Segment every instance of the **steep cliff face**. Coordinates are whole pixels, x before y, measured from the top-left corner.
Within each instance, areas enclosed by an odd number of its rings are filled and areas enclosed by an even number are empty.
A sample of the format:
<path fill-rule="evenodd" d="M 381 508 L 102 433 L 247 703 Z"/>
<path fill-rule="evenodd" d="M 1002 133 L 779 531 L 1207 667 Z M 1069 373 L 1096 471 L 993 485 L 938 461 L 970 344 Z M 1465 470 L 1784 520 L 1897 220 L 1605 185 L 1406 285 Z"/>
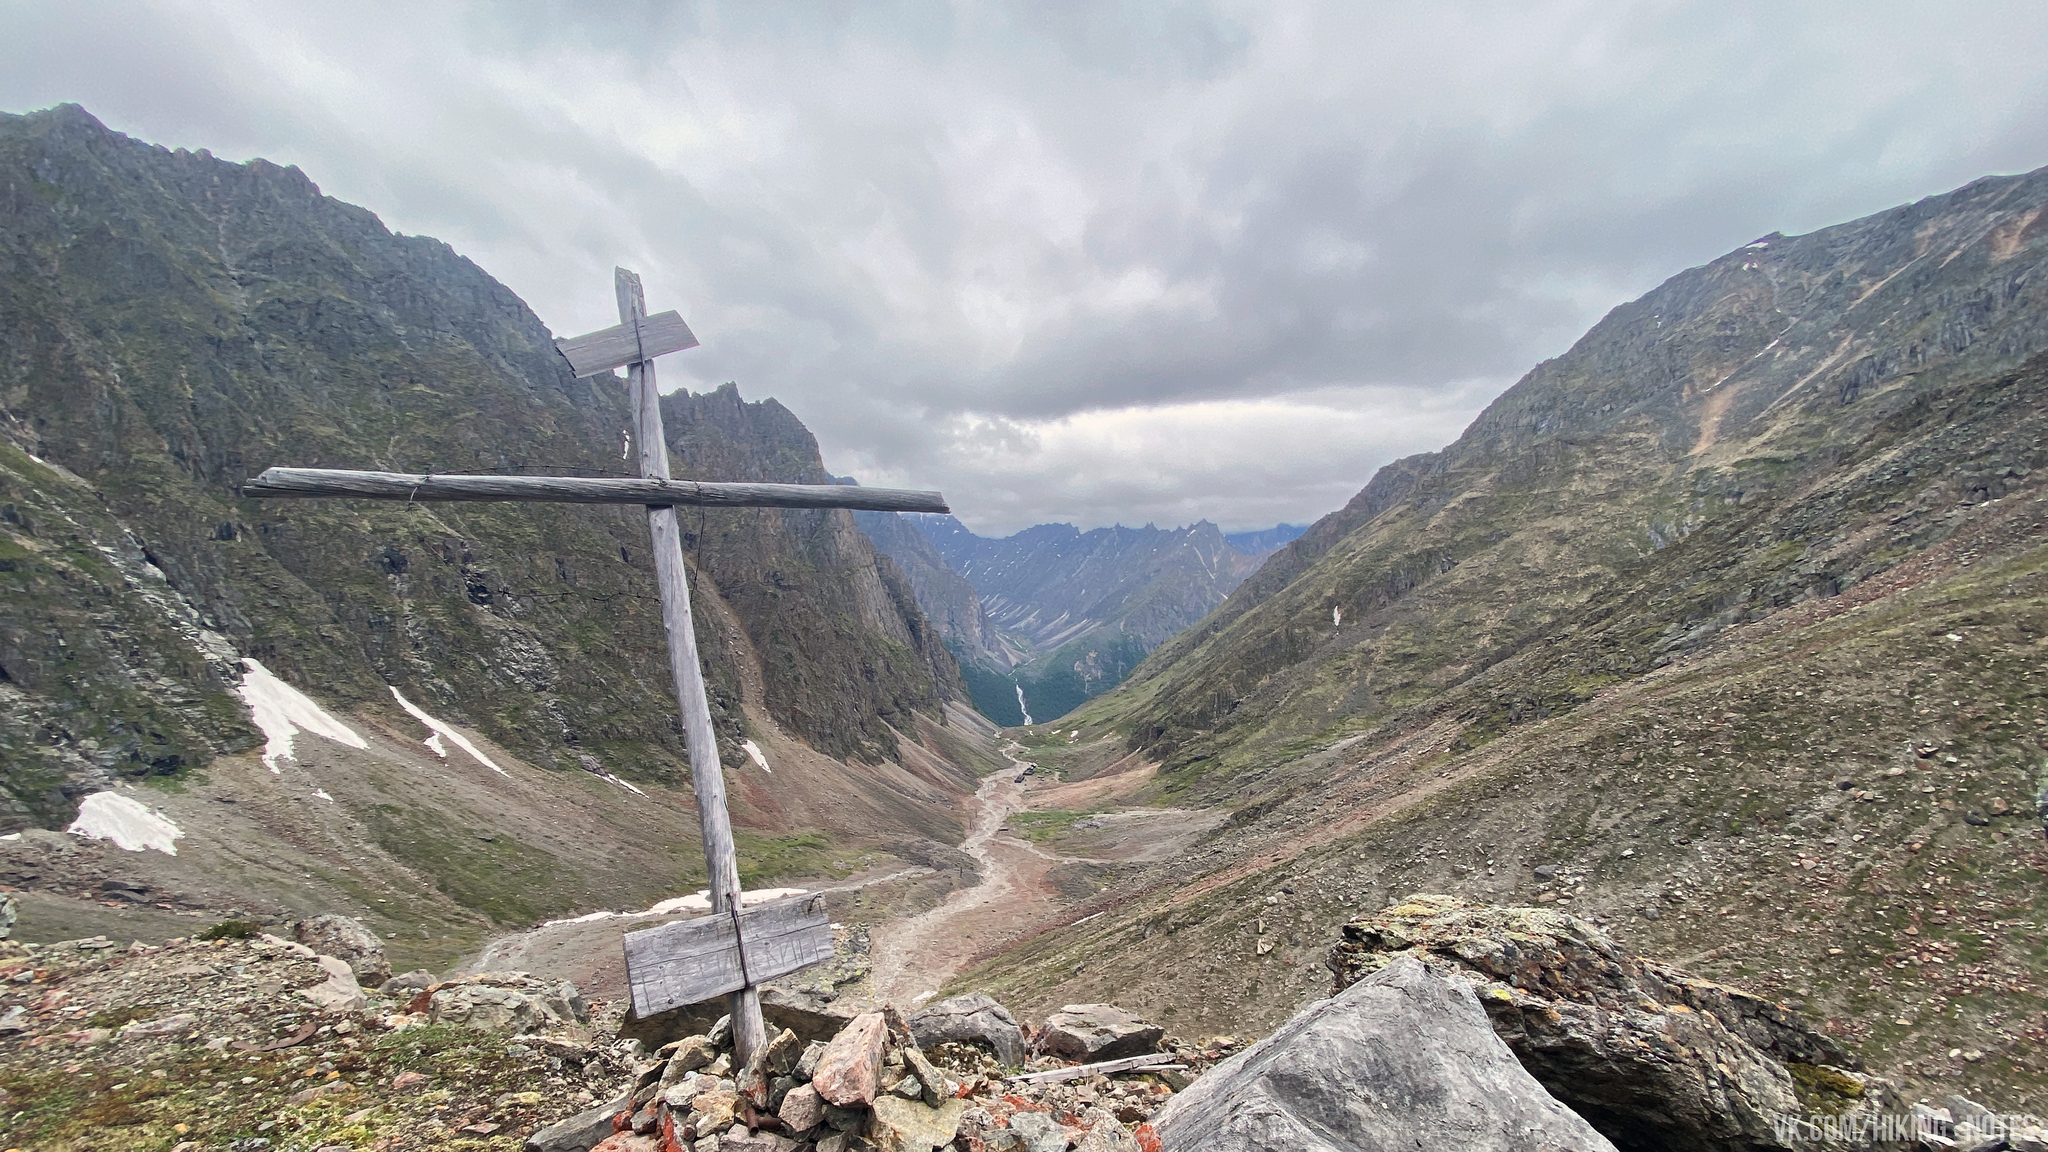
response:
<path fill-rule="evenodd" d="M 908 580 L 920 607 L 950 651 L 955 653 L 961 664 L 996 670 L 1007 669 L 1020 660 L 1023 654 L 1004 640 L 989 617 L 973 584 L 960 575 L 909 520 L 895 513 L 864 511 L 853 513 L 857 524 L 879 551 L 893 561 Z"/>
<path fill-rule="evenodd" d="M 384 845 L 394 875 L 415 867 L 465 912 L 517 918 L 586 901 L 671 891 L 692 866 L 691 822 L 625 788 L 676 789 L 687 774 L 640 508 L 242 500 L 237 485 L 269 464 L 532 474 L 618 475 L 625 391 L 617 379 L 572 379 L 542 322 L 513 294 L 437 240 L 391 235 L 370 212 L 323 197 L 305 174 L 259 161 L 239 165 L 135 142 L 71 107 L 0 119 L 0 831 L 64 827 L 86 793 L 156 779 L 169 791 L 243 774 L 262 740 L 245 699 L 249 659 L 368 735 L 368 751 L 302 736 L 298 769 L 335 757 L 337 776 L 318 784 L 258 769 L 250 787 L 347 813 L 337 853 Z M 846 512 L 720 512 L 686 520 L 703 650 L 738 822 L 757 831 L 951 838 L 974 741 L 943 729 L 959 675 L 894 566 L 877 555 Z M 816 444 L 794 416 L 773 402 L 747 404 L 730 388 L 663 400 L 676 475 L 823 482 Z M 520 797 L 455 801 L 432 791 L 462 755 L 429 735 L 394 695 L 481 738 L 499 767 L 539 774 Z M 621 810 L 570 843 L 555 835 L 552 815 L 588 785 Z M 525 866 L 485 866 L 449 827 L 472 820 L 521 831 L 481 841 L 527 853 Z M 780 759 L 781 778 L 755 762 L 747 740 Z M 285 835 L 237 825 L 221 837 Z M 493 884 L 522 887 L 508 904 Z"/>
<path fill-rule="evenodd" d="M 914 711 L 936 716 L 945 700 L 965 698 L 965 687 L 938 630 L 921 613 L 910 580 L 870 542 L 846 510 L 703 509 L 681 515 L 689 558 L 712 575 L 720 594 L 742 620 L 763 668 L 767 706 L 785 725 L 831 755 L 877 761 L 898 755 L 894 733 L 912 729 Z M 691 476 L 737 481 L 829 484 L 815 439 L 794 415 L 774 400 L 746 404 L 730 383 L 710 394 L 671 394 L 662 403 L 672 451 Z"/>

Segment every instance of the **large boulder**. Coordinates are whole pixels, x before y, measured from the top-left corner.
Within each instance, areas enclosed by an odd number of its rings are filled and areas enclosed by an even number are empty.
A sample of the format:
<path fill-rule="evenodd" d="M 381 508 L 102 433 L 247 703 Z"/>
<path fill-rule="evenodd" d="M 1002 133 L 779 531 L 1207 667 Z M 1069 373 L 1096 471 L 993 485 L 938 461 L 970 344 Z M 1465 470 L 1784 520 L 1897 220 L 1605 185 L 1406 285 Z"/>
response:
<path fill-rule="evenodd" d="M 1328 959 L 1340 991 L 1398 962 L 1421 961 L 1433 971 L 1471 984 L 1495 1031 L 1534 1077 L 1621 1146 L 1675 1152 L 1736 1152 L 1785 1147 L 1772 1121 L 1787 1115 L 1873 1108 L 1878 1085 L 1847 1070 L 1853 1061 L 1836 1042 L 1807 1024 L 1786 1006 L 1630 955 L 1597 927 L 1558 910 L 1481 905 L 1444 896 L 1413 895 L 1401 904 L 1348 923 Z M 1840 1099 L 1801 1101 L 1795 1091 L 1791 1065 L 1812 1066 L 1819 1074 L 1802 1076 L 1810 1092 L 1835 1091 Z"/>
<path fill-rule="evenodd" d="M 554 985 L 521 973 L 487 973 L 438 984 L 421 994 L 430 1023 L 455 1025 L 481 1031 L 519 1033 L 572 1027 L 589 1021 L 589 1010 L 575 986 L 567 980 Z"/>
<path fill-rule="evenodd" d="M 1457 1149 L 1464 1152 L 1615 1152 L 1612 1144 L 1531 1077 L 1494 1033 L 1469 984 L 1436 975 L 1415 958 L 1403 958 L 1303 1012 L 1270 1036 L 1217 1066 L 1172 1100 L 1154 1122 L 1164 1152 L 1347 1152 L 1359 1149 Z"/>
<path fill-rule="evenodd" d="M 907 1024 L 918 1044 L 923 1047 L 949 1042 L 972 1044 L 987 1048 L 1006 1068 L 1021 1065 L 1025 1057 L 1023 1033 L 1017 1021 L 1000 1003 L 983 993 L 974 993 L 935 1002 L 921 1009 L 909 1017 Z"/>
<path fill-rule="evenodd" d="M 1155 1052 L 1164 1034 L 1163 1029 L 1110 1004 L 1080 1004 L 1067 1006 L 1049 1017 L 1036 1038 L 1042 1050 L 1067 1059 L 1084 1062 L 1104 1061 Z"/>
<path fill-rule="evenodd" d="M 291 929 L 291 938 L 321 954 L 348 962 L 358 983 L 366 987 L 376 988 L 393 975 L 381 939 L 363 924 L 349 917 L 329 914 L 296 922 Z"/>

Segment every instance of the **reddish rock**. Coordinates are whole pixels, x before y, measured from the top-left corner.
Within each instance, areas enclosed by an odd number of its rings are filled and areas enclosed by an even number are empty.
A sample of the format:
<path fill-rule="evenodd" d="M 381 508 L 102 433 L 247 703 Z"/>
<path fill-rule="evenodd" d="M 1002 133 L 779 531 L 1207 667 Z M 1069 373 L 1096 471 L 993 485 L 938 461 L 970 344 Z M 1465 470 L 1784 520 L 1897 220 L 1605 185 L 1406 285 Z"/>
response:
<path fill-rule="evenodd" d="M 857 1017 L 829 1043 L 820 1058 L 812 1083 L 825 1100 L 840 1107 L 872 1106 L 877 1094 L 888 1026 L 882 1012 L 871 1012 Z"/>
<path fill-rule="evenodd" d="M 791 1132 L 807 1131 L 823 1121 L 823 1100 L 814 1085 L 803 1085 L 791 1090 L 783 1099 L 778 1115 Z"/>
<path fill-rule="evenodd" d="M 660 1152 L 655 1138 L 629 1133 L 619 1133 L 608 1138 L 592 1148 L 590 1152 Z"/>

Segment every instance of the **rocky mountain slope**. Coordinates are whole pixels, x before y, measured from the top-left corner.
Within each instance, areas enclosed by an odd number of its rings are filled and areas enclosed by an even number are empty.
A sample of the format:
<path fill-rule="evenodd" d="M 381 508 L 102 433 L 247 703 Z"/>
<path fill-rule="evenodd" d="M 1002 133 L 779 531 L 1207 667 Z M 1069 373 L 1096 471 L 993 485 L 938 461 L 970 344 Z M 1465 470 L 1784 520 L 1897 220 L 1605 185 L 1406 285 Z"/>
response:
<path fill-rule="evenodd" d="M 950 643 L 982 711 L 1001 725 L 1055 718 L 1120 682 L 1145 654 L 1216 606 L 1255 567 L 1255 559 L 1228 543 L 1215 525 L 1205 522 L 1178 529 L 1112 527 L 1083 532 L 1068 524 L 1041 524 L 1001 540 L 979 537 L 951 516 L 899 516 L 877 544 L 907 569 L 921 566 L 922 551 L 909 541 L 898 542 L 902 525 L 914 525 L 934 553 L 973 587 L 997 641 L 976 643 L 971 632 Z"/>
<path fill-rule="evenodd" d="M 159 148 L 123 137 L 71 106 L 0 121 L 0 834 L 67 827 L 87 794 L 113 790 L 183 829 L 179 856 L 30 838 L 0 844 L 14 882 L 31 888 L 24 925 L 107 915 L 72 889 L 98 878 L 55 857 L 84 852 L 120 874 L 135 871 L 164 915 L 230 905 L 267 912 L 349 910 L 456 945 L 489 925 L 579 908 L 631 905 L 675 892 L 699 865 L 643 513 L 631 508 L 241 500 L 236 485 L 269 464 L 510 473 L 617 474 L 625 408 L 619 382 L 573 379 L 542 322 L 513 294 L 439 241 L 390 234 L 370 212 L 328 198 L 300 171 Z M 818 867 L 867 847 L 959 838 L 958 798 L 992 765 L 953 664 L 894 565 L 877 555 L 846 513 L 719 510 L 684 518 L 703 648 L 749 874 Z M 745 403 L 733 387 L 663 400 L 677 475 L 824 483 L 815 441 L 775 402 Z M 275 729 L 296 723 L 296 747 L 280 748 Z"/>
<path fill-rule="evenodd" d="M 1117 994 L 1185 1028 L 1265 1028 L 1329 987 L 1321 950 L 1346 917 L 1418 889 L 1501 903 L 1551 903 L 1603 924 L 1633 952 L 1666 958 L 1795 1004 L 1871 1066 L 1919 1093 L 1960 1086 L 2010 1112 L 2048 1109 L 2048 952 L 2043 951 L 2048 670 L 2048 449 L 2048 172 L 1998 178 L 1803 237 L 1767 236 L 1616 309 L 1564 355 L 1536 367 L 1447 448 L 1390 464 L 1350 503 L 1273 556 L 1214 613 L 1152 654 L 1124 685 L 1070 717 L 1095 744 L 1034 746 L 1042 762 L 1099 778 L 1126 777 L 1135 800 L 1230 807 L 1235 815 L 1187 857 L 1131 875 L 967 979 L 1031 1005 Z M 1150 961 L 1163 948 L 1188 959 L 1168 972 Z"/>

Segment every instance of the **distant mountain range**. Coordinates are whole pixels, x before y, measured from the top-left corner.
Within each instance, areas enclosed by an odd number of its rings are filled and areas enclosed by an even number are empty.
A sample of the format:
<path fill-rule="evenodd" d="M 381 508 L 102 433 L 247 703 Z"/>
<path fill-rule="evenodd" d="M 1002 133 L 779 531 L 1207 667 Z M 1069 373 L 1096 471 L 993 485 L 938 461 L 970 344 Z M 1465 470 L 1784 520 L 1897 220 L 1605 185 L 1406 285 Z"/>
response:
<path fill-rule="evenodd" d="M 898 563 L 955 658 L 978 708 L 997 723 L 1012 725 L 1052 720 L 1121 682 L 1153 649 L 1215 608 L 1257 565 L 1259 559 L 1299 536 L 1304 529 L 1289 525 L 1227 536 L 1207 521 L 1176 529 L 1111 527 L 1084 532 L 1069 524 L 1041 524 L 999 540 L 978 536 L 953 517 L 860 513 L 857 520 L 882 552 Z"/>

